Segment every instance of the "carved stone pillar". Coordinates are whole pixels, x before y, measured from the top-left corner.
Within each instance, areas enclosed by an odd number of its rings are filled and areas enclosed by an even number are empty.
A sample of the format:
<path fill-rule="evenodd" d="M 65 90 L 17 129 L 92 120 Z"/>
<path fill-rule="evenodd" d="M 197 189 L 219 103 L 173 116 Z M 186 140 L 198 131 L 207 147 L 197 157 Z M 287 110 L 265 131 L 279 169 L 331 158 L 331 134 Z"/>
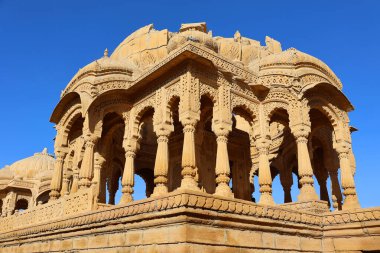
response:
<path fill-rule="evenodd" d="M 299 182 L 301 187 L 300 192 L 298 197 L 298 201 L 307 201 L 318 200 L 318 196 L 315 190 L 314 186 L 313 171 L 307 144 L 308 142 L 308 136 L 310 132 L 310 126 L 300 124 L 292 129 L 293 134 L 296 140 L 297 146 L 298 171 L 298 173 L 300 180 Z"/>
<path fill-rule="evenodd" d="M 270 167 L 268 154 L 269 152 L 269 140 L 262 138 L 261 138 L 257 140 L 257 147 L 259 154 L 259 178 L 260 192 L 261 194 L 259 202 L 261 204 L 269 205 L 273 205 L 275 204 L 273 199 L 272 192 L 272 181 Z"/>
<path fill-rule="evenodd" d="M 253 197 L 254 191 L 255 193 L 254 177 L 257 172 L 259 168 L 258 153 L 257 147 L 255 145 L 255 141 L 253 137 L 251 132 L 250 141 L 250 155 L 251 161 L 250 180 L 249 178 L 250 182 L 251 198 L 253 202 L 256 202 L 256 199 Z"/>
<path fill-rule="evenodd" d="M 58 148 L 56 148 L 56 159 L 54 168 L 54 172 L 51 183 L 51 191 L 49 195 L 50 196 L 50 200 L 55 200 L 59 198 L 62 185 L 63 168 L 65 156 L 67 154 Z"/>
<path fill-rule="evenodd" d="M 134 165 L 134 161 L 136 154 L 137 153 L 133 150 L 127 150 L 125 154 L 125 164 L 122 179 L 122 194 L 120 202 L 120 204 L 124 204 L 133 201 L 133 199 L 132 195 L 134 191 L 133 189 L 134 185 L 134 169 L 135 171 Z"/>
<path fill-rule="evenodd" d="M 329 172 L 331 183 L 332 196 L 333 206 L 335 210 L 341 210 L 342 208 L 342 195 L 339 181 L 338 177 L 338 173 L 337 170 L 329 170 Z"/>
<path fill-rule="evenodd" d="M 118 189 L 118 178 L 115 174 L 111 174 L 108 183 L 108 187 L 109 197 L 108 204 L 115 205 L 115 196 Z"/>
<path fill-rule="evenodd" d="M 106 171 L 108 167 L 108 163 L 106 160 L 105 164 L 103 164 L 102 168 L 100 171 L 100 177 L 99 188 L 99 192 L 98 197 L 99 203 L 106 203 L 106 192 L 107 194 L 106 186 L 107 178 Z"/>
<path fill-rule="evenodd" d="M 94 152 L 95 146 L 98 140 L 98 136 L 88 134 L 85 138 L 85 149 L 82 164 L 79 175 L 80 178 L 79 185 L 80 188 L 87 188 L 91 186 L 91 182 L 94 174 Z"/>
<path fill-rule="evenodd" d="M 194 141 L 195 127 L 197 122 L 194 118 L 194 120 L 188 121 L 184 124 L 183 133 L 184 131 L 184 137 L 182 157 L 182 168 L 181 175 L 182 173 L 181 189 L 189 189 L 198 191 L 200 190 L 196 179 L 197 167 L 196 169 L 195 146 L 195 139 Z"/>
<path fill-rule="evenodd" d="M 150 196 L 156 197 L 154 196 L 159 196 L 168 192 L 168 185 L 167 187 L 168 180 L 169 158 L 168 146 L 169 138 L 169 134 L 167 133 L 160 133 L 157 140 L 158 144 L 154 170 L 154 182 L 155 186 L 153 192 L 154 193 Z"/>
<path fill-rule="evenodd" d="M 70 180 L 68 176 L 69 175 L 64 175 L 62 185 L 61 195 L 68 195 L 69 193 L 69 188 Z"/>
<path fill-rule="evenodd" d="M 284 192 L 284 203 L 288 203 L 292 202 L 291 189 L 291 187 L 293 183 L 291 171 L 285 171 L 288 169 L 284 167 L 282 171 L 280 173 L 280 179 Z"/>
<path fill-rule="evenodd" d="M 79 187 L 79 171 L 80 171 L 79 167 L 79 163 L 81 160 L 82 154 L 82 150 L 84 143 L 84 139 L 85 138 L 82 137 L 78 138 L 75 144 L 75 148 L 72 167 L 73 174 L 72 179 L 72 183 L 70 193 L 75 193 L 78 191 Z"/>
<path fill-rule="evenodd" d="M 73 172 L 73 179 L 70 193 L 76 193 L 78 191 L 79 185 L 79 169 L 77 165 L 74 165 Z"/>
<path fill-rule="evenodd" d="M 227 148 L 228 138 L 228 132 L 223 134 L 218 132 L 217 137 L 217 143 L 216 166 L 216 182 L 217 186 L 215 192 L 216 195 L 233 198 L 234 195 L 229 185 L 230 179 L 230 168 L 228 152 Z"/>
<path fill-rule="evenodd" d="M 101 171 L 105 162 L 105 160 L 97 151 L 95 154 L 94 173 L 94 177 L 92 181 L 92 184 L 96 184 L 97 193 L 97 199 L 99 203 L 99 195 L 101 191 Z"/>
<path fill-rule="evenodd" d="M 353 175 L 350 164 L 349 155 L 349 150 L 348 143 L 343 142 L 338 144 L 336 150 L 338 153 L 340 163 L 341 173 L 341 182 L 343 190 L 343 193 L 345 197 L 342 208 L 343 210 L 347 210 L 351 209 L 360 208 L 360 205 L 357 196 L 355 184 Z"/>

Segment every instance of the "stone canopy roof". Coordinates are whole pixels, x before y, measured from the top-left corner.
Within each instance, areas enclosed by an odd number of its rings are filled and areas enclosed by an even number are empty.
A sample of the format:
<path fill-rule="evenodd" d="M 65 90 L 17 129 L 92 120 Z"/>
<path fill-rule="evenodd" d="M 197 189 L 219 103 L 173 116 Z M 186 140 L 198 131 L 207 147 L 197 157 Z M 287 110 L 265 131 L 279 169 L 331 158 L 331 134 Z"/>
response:
<path fill-rule="evenodd" d="M 298 79 L 307 74 L 313 74 L 323 82 L 327 82 L 333 85 L 336 89 L 341 90 L 342 86 L 341 82 L 329 67 L 319 59 L 293 48 L 283 51 L 281 43 L 267 36 L 265 40 L 265 45 L 261 45 L 260 41 L 244 37 L 238 31 L 230 38 L 215 36 L 207 28 L 206 22 L 183 24 L 177 33 L 166 30 L 155 30 L 153 24 L 145 26 L 135 31 L 122 41 L 109 57 L 107 49 L 103 57 L 83 67 L 72 79 L 62 93 L 62 97 L 73 91 L 88 90 L 95 94 L 98 88 L 94 84 L 113 81 L 114 82 L 133 84 L 152 69 L 180 51 L 190 43 L 215 56 L 227 61 L 255 77 L 253 84 L 262 82 L 261 80 L 274 75 L 283 75 Z"/>

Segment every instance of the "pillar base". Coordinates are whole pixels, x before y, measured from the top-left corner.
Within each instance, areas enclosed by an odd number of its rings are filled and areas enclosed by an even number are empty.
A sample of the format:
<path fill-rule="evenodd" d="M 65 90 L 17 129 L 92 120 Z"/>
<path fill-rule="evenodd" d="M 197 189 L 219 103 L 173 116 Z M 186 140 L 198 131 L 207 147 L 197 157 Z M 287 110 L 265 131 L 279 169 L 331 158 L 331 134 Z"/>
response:
<path fill-rule="evenodd" d="M 349 196 L 347 197 L 346 197 L 344 201 L 342 206 L 342 210 L 349 210 L 361 208 L 358 200 L 357 196 Z"/>
<path fill-rule="evenodd" d="M 152 195 L 151 193 L 150 197 L 158 197 L 164 195 L 168 193 L 168 189 L 166 185 L 156 185 L 154 189 Z"/>
<path fill-rule="evenodd" d="M 126 204 L 133 201 L 133 198 L 131 194 L 122 194 L 119 204 L 119 205 L 122 204 Z"/>
<path fill-rule="evenodd" d="M 228 185 L 224 183 L 220 183 L 216 188 L 214 195 L 230 198 L 234 198 L 234 195 L 231 189 Z"/>
<path fill-rule="evenodd" d="M 298 203 L 299 202 L 310 201 L 319 200 L 319 198 L 313 186 L 311 185 L 303 185 L 297 198 Z"/>
<path fill-rule="evenodd" d="M 184 190 L 201 191 L 198 185 L 198 184 L 193 177 L 184 177 L 181 182 L 181 187 L 180 185 L 179 189 Z"/>
<path fill-rule="evenodd" d="M 49 201 L 57 200 L 60 196 L 60 193 L 58 191 L 52 190 L 49 195 Z"/>
<path fill-rule="evenodd" d="M 274 206 L 275 204 L 273 197 L 271 194 L 263 193 L 261 193 L 260 200 L 259 199 L 259 204 L 266 205 Z"/>

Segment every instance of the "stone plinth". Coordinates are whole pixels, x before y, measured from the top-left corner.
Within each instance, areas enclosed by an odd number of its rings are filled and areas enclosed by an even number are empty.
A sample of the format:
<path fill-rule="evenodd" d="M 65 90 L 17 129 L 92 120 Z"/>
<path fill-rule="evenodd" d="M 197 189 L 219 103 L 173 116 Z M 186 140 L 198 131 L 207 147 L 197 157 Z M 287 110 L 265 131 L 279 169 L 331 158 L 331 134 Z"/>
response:
<path fill-rule="evenodd" d="M 342 251 L 350 249 L 350 244 L 344 243 L 344 238 L 349 235 L 355 243 L 355 247 L 361 250 L 380 249 L 380 209 L 364 209 L 354 212 L 337 212 L 325 214 L 316 214 L 285 208 L 281 206 L 265 206 L 242 200 L 218 197 L 203 193 L 187 191 L 177 191 L 158 198 L 151 198 L 118 206 L 103 207 L 98 210 L 89 211 L 79 214 L 69 214 L 36 223 L 32 226 L 19 227 L 13 230 L 7 230 L 1 226 L 0 243 L 0 252 L 84 252 L 89 250 L 93 252 L 250 252 L 286 251 L 297 252 L 333 252 L 337 249 Z"/>

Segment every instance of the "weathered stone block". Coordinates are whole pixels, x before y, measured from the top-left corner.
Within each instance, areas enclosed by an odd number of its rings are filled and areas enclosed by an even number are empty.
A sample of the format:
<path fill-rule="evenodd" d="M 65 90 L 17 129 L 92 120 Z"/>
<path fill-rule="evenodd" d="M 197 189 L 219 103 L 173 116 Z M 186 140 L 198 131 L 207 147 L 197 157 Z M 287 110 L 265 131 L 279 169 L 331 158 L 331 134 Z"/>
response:
<path fill-rule="evenodd" d="M 61 250 L 71 250 L 73 247 L 73 241 L 72 239 L 68 239 L 66 240 L 62 240 L 61 245 Z"/>
<path fill-rule="evenodd" d="M 284 249 L 293 250 L 299 250 L 300 248 L 300 237 L 294 236 L 280 235 L 276 235 L 275 238 L 275 245 L 277 249 L 286 250 Z"/>
<path fill-rule="evenodd" d="M 164 243 L 168 241 L 168 229 L 166 228 L 149 228 L 143 232 L 143 243 L 145 244 Z"/>
<path fill-rule="evenodd" d="M 109 246 L 113 247 L 118 246 L 122 246 L 126 245 L 126 235 L 123 233 L 118 233 L 120 234 L 114 233 L 116 234 L 110 234 L 109 237 L 109 243 L 108 241 Z"/>
<path fill-rule="evenodd" d="M 255 232 L 240 230 L 226 230 L 226 244 L 230 245 L 234 245 L 252 247 L 262 247 L 262 234 L 259 232 Z"/>
<path fill-rule="evenodd" d="M 185 225 L 179 225 L 177 226 L 173 226 L 169 227 L 167 232 L 168 234 L 168 242 L 173 243 L 186 242 L 187 234 L 187 229 Z"/>
<path fill-rule="evenodd" d="M 50 251 L 61 251 L 61 240 L 54 240 L 50 242 Z"/>
<path fill-rule="evenodd" d="M 73 243 L 73 249 L 84 249 L 88 248 L 88 238 L 86 237 L 77 237 L 79 238 L 74 238 Z"/>
<path fill-rule="evenodd" d="M 50 241 L 41 241 L 39 242 L 40 246 L 40 251 L 43 252 L 49 252 L 50 248 Z"/>
<path fill-rule="evenodd" d="M 126 239 L 126 245 L 138 245 L 142 244 L 142 237 L 143 231 L 133 230 L 132 231 L 128 231 L 125 235 Z"/>
<path fill-rule="evenodd" d="M 98 248 L 107 247 L 108 245 L 108 234 L 103 234 L 105 235 L 98 235 L 90 237 L 88 241 L 88 248 Z"/>
<path fill-rule="evenodd" d="M 263 248 L 273 248 L 275 247 L 275 243 L 274 236 L 276 236 L 272 233 L 263 232 L 262 235 L 262 244 Z"/>
<path fill-rule="evenodd" d="M 322 244 L 321 239 L 310 238 L 306 238 L 302 237 L 300 239 L 300 246 L 301 250 L 310 251 L 322 251 Z"/>
<path fill-rule="evenodd" d="M 215 228 L 203 226 L 195 226 L 189 225 L 187 231 L 187 241 L 190 242 L 207 243 L 218 244 L 222 244 L 226 241 L 225 240 L 224 230 L 222 229 Z"/>
<path fill-rule="evenodd" d="M 356 251 L 364 250 L 368 251 L 380 249 L 380 236 L 375 236 L 371 237 L 365 237 L 337 238 L 333 238 L 334 246 L 335 250 L 341 251 L 348 250 L 358 250 Z"/>

